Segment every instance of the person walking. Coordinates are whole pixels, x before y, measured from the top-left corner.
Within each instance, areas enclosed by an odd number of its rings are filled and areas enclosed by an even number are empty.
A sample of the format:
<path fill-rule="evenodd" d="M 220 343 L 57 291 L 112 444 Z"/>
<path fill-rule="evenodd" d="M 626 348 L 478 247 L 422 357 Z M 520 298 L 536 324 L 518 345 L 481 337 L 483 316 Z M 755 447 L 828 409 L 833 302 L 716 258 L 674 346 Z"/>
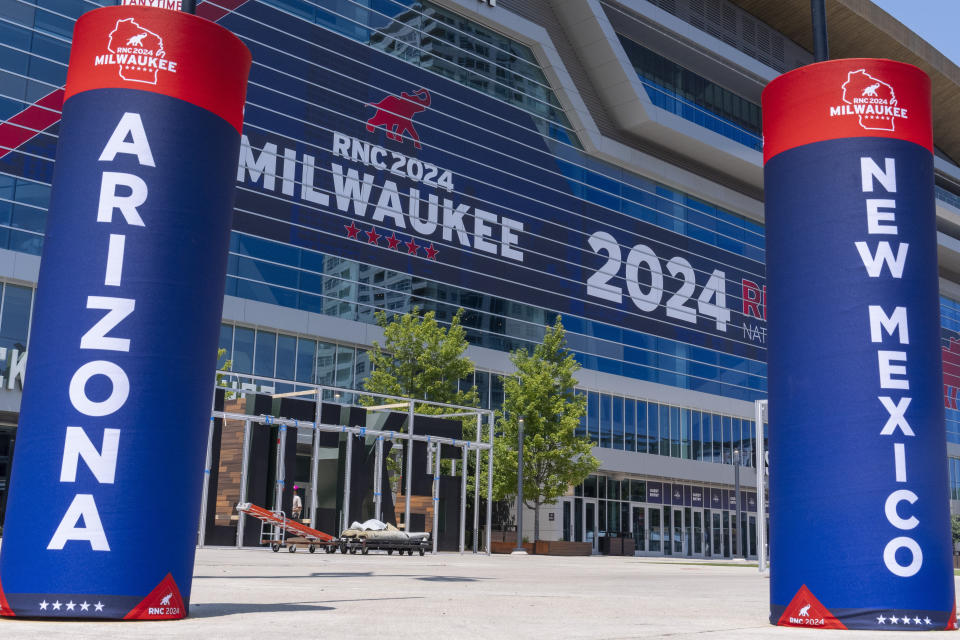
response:
<path fill-rule="evenodd" d="M 298 493 L 298 487 L 294 485 L 294 492 L 292 506 L 292 518 L 295 520 L 299 520 L 301 516 L 302 510 L 302 501 Z"/>

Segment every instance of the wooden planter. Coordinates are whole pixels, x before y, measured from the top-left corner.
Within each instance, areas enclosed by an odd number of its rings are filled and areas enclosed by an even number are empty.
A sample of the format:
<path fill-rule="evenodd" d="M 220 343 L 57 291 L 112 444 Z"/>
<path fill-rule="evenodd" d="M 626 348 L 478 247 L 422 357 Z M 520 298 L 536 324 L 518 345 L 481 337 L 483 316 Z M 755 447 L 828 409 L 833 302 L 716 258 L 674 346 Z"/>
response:
<path fill-rule="evenodd" d="M 581 542 L 551 541 L 540 541 L 533 543 L 523 543 L 523 546 L 529 554 L 563 556 L 591 556 L 592 548 L 591 543 Z M 516 546 L 515 542 L 505 542 L 491 541 L 491 553 L 506 554 L 512 553 Z"/>

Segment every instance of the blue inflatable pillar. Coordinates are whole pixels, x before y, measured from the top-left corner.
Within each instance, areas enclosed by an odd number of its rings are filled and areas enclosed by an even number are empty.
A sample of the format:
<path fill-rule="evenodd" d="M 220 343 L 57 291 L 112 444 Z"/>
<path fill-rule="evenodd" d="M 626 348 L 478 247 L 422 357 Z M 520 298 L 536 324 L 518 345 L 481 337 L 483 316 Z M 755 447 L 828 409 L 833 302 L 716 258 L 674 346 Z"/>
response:
<path fill-rule="evenodd" d="M 32 330 L 0 560 L 0 613 L 7 616 L 135 619 L 183 618 L 188 610 L 223 296 L 237 159 L 250 54 L 240 40 L 216 24 L 189 14 L 145 7 L 107 7 L 82 15 L 75 27 Z"/>
<path fill-rule="evenodd" d="M 848 59 L 809 65 L 776 78 L 763 92 L 769 342 L 771 623 L 789 626 L 883 630 L 951 629 L 956 628 L 941 362 L 930 79 L 916 67 L 888 60 Z"/>

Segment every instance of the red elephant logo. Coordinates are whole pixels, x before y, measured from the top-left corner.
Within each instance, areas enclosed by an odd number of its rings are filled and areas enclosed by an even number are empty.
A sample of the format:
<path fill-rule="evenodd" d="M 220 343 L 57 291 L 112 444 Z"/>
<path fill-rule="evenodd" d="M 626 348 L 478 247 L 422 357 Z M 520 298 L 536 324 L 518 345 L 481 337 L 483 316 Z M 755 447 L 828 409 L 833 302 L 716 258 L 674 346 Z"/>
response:
<path fill-rule="evenodd" d="M 412 118 L 415 114 L 425 110 L 431 103 L 430 93 L 425 89 L 421 88 L 410 94 L 402 91 L 401 96 L 389 95 L 377 103 L 367 105 L 377 108 L 376 113 L 366 122 L 366 129 L 370 132 L 374 132 L 377 126 L 384 126 L 388 138 L 402 142 L 404 133 L 408 133 L 417 149 L 421 148 L 419 135 L 413 125 Z"/>

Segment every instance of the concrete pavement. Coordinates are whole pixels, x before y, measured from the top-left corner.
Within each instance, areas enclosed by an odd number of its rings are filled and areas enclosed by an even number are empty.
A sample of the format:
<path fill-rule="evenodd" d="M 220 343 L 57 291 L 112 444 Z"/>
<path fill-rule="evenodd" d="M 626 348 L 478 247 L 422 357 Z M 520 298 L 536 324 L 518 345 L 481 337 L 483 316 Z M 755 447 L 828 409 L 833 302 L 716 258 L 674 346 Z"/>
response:
<path fill-rule="evenodd" d="M 0 638 L 283 638 L 499 638 L 815 638 L 819 640 L 877 637 L 877 633 L 776 628 L 767 623 L 768 579 L 759 575 L 755 566 L 719 566 L 691 562 L 621 557 L 482 556 L 450 554 L 418 556 L 354 555 L 258 550 L 208 549 L 198 551 L 189 619 L 178 621 L 146 622 L 65 622 L 0 619 Z M 884 639 L 908 635 L 895 632 L 882 634 Z"/>

